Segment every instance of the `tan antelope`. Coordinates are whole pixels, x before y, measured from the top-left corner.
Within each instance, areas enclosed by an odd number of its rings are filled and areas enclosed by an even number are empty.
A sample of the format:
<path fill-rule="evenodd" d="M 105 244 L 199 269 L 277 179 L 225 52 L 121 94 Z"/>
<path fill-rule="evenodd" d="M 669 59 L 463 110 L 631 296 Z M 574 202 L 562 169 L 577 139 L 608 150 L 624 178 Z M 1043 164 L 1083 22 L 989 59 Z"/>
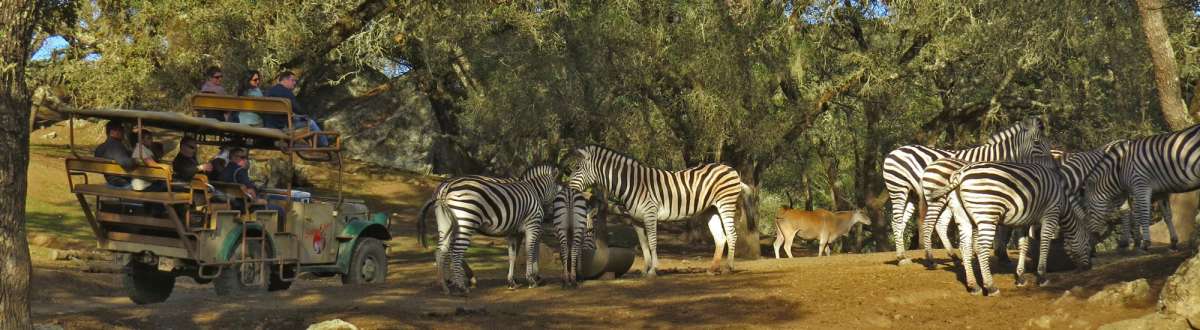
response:
<path fill-rule="evenodd" d="M 791 251 L 793 240 L 798 232 L 802 239 L 813 240 L 819 240 L 818 257 L 822 254 L 831 255 L 831 245 L 834 240 L 848 233 L 854 224 L 859 223 L 866 225 L 871 223 L 869 219 L 862 210 L 833 212 L 822 209 L 811 211 L 798 210 L 781 207 L 776 217 L 777 234 L 774 244 L 775 257 L 780 258 L 779 250 L 782 245 L 789 258 L 793 257 Z"/>

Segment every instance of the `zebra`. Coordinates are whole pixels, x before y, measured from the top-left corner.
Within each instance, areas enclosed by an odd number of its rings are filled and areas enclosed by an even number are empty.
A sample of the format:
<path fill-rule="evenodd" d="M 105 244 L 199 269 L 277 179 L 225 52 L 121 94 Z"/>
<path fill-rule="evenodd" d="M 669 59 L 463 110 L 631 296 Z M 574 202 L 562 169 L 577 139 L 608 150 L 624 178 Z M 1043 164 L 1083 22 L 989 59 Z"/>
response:
<path fill-rule="evenodd" d="M 578 190 L 562 187 L 554 199 L 549 213 L 552 217 L 556 236 L 560 242 L 561 260 L 563 267 L 562 284 L 563 288 L 578 287 L 579 268 L 583 251 L 595 251 L 595 244 L 591 232 L 591 216 L 586 199 Z"/>
<path fill-rule="evenodd" d="M 685 220 L 714 206 L 717 212 L 710 219 L 708 224 L 715 243 L 713 261 L 708 271 L 712 274 L 720 273 L 723 248 L 728 247 L 728 269 L 732 273 L 737 235 L 735 228 L 735 215 L 744 193 L 750 188 L 742 182 L 736 170 L 728 166 L 719 164 L 705 164 L 679 171 L 670 171 L 644 166 L 632 158 L 603 147 L 592 145 L 575 150 L 576 162 L 568 185 L 570 189 L 580 190 L 593 185 L 609 192 L 611 197 L 619 204 L 619 210 L 642 222 L 642 226 L 635 226 L 646 265 L 645 277 L 657 277 L 657 226 L 659 221 L 672 221 Z"/>
<path fill-rule="evenodd" d="M 448 294 L 469 294 L 465 279 L 466 267 L 463 257 L 470 244 L 471 237 L 477 233 L 492 236 L 505 236 L 508 240 L 509 270 L 507 279 L 510 290 L 517 287 L 514 277 L 518 247 L 524 240 L 527 258 L 526 277 L 531 288 L 540 285 L 538 270 L 538 248 L 545 205 L 551 202 L 561 186 L 557 183 L 559 172 L 554 166 L 543 165 L 531 168 L 518 180 L 502 179 L 473 176 L 450 179 L 439 186 L 433 199 L 439 234 L 438 246 L 435 255 L 440 281 L 444 292 Z M 424 242 L 423 230 L 419 235 Z"/>
<path fill-rule="evenodd" d="M 1051 240 L 1058 237 L 1060 226 L 1066 242 L 1068 254 L 1077 266 L 1085 270 L 1091 267 L 1091 246 L 1086 226 L 1080 223 L 1086 214 L 1075 195 L 1066 189 L 1064 176 L 1059 167 L 1049 156 L 1026 162 L 968 163 L 952 174 L 948 185 L 927 197 L 934 198 L 946 197 L 959 226 L 959 244 L 968 291 L 974 295 L 985 294 L 991 296 L 999 295 L 999 291 L 993 282 L 990 266 L 992 243 L 998 226 L 1028 227 L 1030 237 L 1038 233 L 1034 229 L 1040 225 L 1039 261 L 1036 276 L 1039 287 L 1049 283 L 1044 276 Z M 1028 237 L 1020 237 L 1019 242 L 1021 256 L 1016 271 L 1016 286 L 1023 286 L 1024 261 L 1028 248 Z M 978 258 L 983 281 L 982 288 L 976 285 L 972 261 L 972 255 Z"/>
<path fill-rule="evenodd" d="M 924 209 L 926 203 L 925 192 L 920 181 L 928 165 L 942 158 L 951 157 L 967 161 L 979 161 L 1012 159 L 1018 156 L 1028 154 L 1034 141 L 1041 133 L 1043 129 L 1042 122 L 1032 116 L 992 136 L 985 145 L 968 149 L 949 151 L 918 145 L 906 145 L 889 152 L 883 164 L 883 177 L 892 205 L 892 228 L 898 265 L 906 265 L 912 262 L 905 256 L 904 233 L 907 223 L 915 208 Z"/>
<path fill-rule="evenodd" d="M 1138 228 L 1142 237 L 1137 246 L 1143 251 L 1148 250 L 1151 203 L 1156 202 L 1167 206 L 1169 194 L 1192 191 L 1200 187 L 1200 125 L 1194 125 L 1179 131 L 1164 133 L 1142 138 L 1122 141 L 1107 148 L 1104 159 L 1089 173 L 1084 193 L 1089 207 L 1089 224 L 1093 233 L 1101 231 L 1104 223 L 1103 218 L 1109 215 L 1118 203 L 1128 198 L 1131 207 L 1130 222 Z M 1178 249 L 1178 240 L 1168 207 L 1163 207 L 1163 217 L 1171 234 L 1170 249 Z"/>
<path fill-rule="evenodd" d="M 1057 161 L 1064 178 L 1068 191 L 1075 192 L 1081 185 L 1085 175 L 1091 168 L 1101 160 L 1104 150 L 1120 140 L 1109 142 L 1100 148 L 1085 152 L 1070 152 L 1054 149 L 1049 150 L 1050 157 Z M 958 159 L 949 157 L 940 159 L 927 167 L 922 179 L 922 185 L 928 196 L 932 190 L 938 189 L 944 186 L 950 174 L 968 163 Z M 922 241 L 924 245 L 926 267 L 932 269 L 932 240 L 930 227 L 935 209 L 935 203 L 940 203 L 944 208 L 945 198 L 936 201 L 932 200 L 928 201 L 929 211 L 922 226 Z M 947 235 L 952 212 L 940 212 L 940 216 L 936 218 L 936 229 L 943 246 L 951 258 L 955 257 Z M 1002 261 L 1008 261 L 1008 256 L 1006 252 L 1007 231 L 1001 229 L 997 236 L 1000 243 L 996 245 L 997 257 Z M 1033 157 L 1042 157 L 1042 153 L 1036 153 Z"/>

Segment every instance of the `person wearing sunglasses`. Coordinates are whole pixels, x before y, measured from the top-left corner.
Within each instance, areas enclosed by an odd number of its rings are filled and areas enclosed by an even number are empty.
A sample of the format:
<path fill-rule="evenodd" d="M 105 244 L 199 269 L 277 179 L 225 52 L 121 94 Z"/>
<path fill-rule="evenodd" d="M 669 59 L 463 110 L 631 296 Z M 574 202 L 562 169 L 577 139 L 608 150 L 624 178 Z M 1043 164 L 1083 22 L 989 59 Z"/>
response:
<path fill-rule="evenodd" d="M 223 95 L 228 95 L 221 83 L 223 79 L 223 74 L 220 68 L 216 66 L 210 66 L 205 71 L 205 80 L 200 89 L 200 93 Z M 200 110 L 201 117 L 215 119 L 219 121 L 232 121 L 236 120 L 232 112 L 207 110 Z"/>
<path fill-rule="evenodd" d="M 211 173 L 213 168 L 211 164 L 207 163 L 200 164 L 197 159 L 197 154 L 198 143 L 193 137 L 185 137 L 180 141 L 179 151 L 172 162 L 173 181 L 186 183 L 191 181 L 198 172 Z"/>
<path fill-rule="evenodd" d="M 240 82 L 237 96 L 263 97 L 264 95 L 260 88 L 261 80 L 261 74 L 256 70 L 248 70 L 245 74 L 243 80 Z M 245 112 L 238 112 L 237 117 L 239 123 L 257 127 L 263 126 L 263 121 L 260 115 L 256 113 L 247 111 Z"/>

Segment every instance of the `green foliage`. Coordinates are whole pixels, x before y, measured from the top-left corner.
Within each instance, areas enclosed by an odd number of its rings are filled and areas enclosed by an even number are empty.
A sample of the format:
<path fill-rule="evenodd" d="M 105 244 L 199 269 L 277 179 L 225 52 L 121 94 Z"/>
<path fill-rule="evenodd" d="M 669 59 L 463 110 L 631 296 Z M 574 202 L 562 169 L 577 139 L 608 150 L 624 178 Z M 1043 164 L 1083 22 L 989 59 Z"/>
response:
<path fill-rule="evenodd" d="M 883 155 L 902 144 L 917 143 L 957 149 L 978 144 L 992 132 L 1028 115 L 1047 118 L 1053 141 L 1069 150 L 1089 149 L 1116 138 L 1146 135 L 1165 130 L 1153 87 L 1150 61 L 1133 2 L 1075 1 L 685 1 L 351 1 L 194 1 L 77 2 L 74 10 L 80 23 L 43 28 L 43 32 L 65 35 L 73 46 L 47 63 L 37 64 L 36 85 L 61 87 L 76 105 L 175 109 L 183 96 L 197 89 L 203 67 L 220 64 L 231 78 L 245 68 L 263 68 L 269 75 L 299 58 L 314 57 L 303 68 L 317 78 L 305 80 L 303 98 L 316 97 L 357 77 L 364 90 L 381 83 L 411 84 L 430 102 L 439 137 L 490 173 L 513 174 L 533 163 L 563 161 L 569 149 L 589 142 L 613 147 L 656 167 L 676 168 L 717 161 L 736 166 L 748 180 L 765 190 L 760 218 L 766 218 L 787 194 L 825 209 L 842 200 L 841 208 L 870 207 L 882 190 L 879 173 Z M 1193 8 L 1182 6 L 1165 9 L 1188 100 L 1200 75 L 1200 21 Z M 407 72 L 388 79 L 378 78 L 399 67 Z M 881 243 L 883 231 L 882 224 L 870 230 Z M 386 10 L 365 11 L 369 4 L 382 4 Z M 313 105 L 325 109 L 336 101 Z"/>

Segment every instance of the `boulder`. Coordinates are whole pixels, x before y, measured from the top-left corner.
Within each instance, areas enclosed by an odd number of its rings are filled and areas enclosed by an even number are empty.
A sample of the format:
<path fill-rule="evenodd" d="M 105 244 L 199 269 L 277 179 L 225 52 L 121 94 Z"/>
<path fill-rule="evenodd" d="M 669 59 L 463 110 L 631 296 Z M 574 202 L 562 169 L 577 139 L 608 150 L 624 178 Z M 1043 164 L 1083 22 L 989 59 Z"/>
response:
<path fill-rule="evenodd" d="M 1088 298 L 1089 303 L 1115 306 L 1124 305 L 1134 305 L 1143 304 L 1151 302 L 1153 298 L 1151 295 L 1148 281 L 1145 278 L 1127 282 L 1112 284 L 1107 286 L 1100 291 Z"/>
<path fill-rule="evenodd" d="M 341 104 L 324 123 L 324 129 L 341 133 L 346 157 L 379 166 L 419 172 L 426 172 L 431 169 L 429 157 L 434 137 L 438 135 L 433 123 L 430 104 L 427 99 L 409 83 L 394 83 L 367 92 Z"/>
<path fill-rule="evenodd" d="M 1163 312 L 1175 314 L 1194 321 L 1200 321 L 1200 257 L 1193 256 L 1182 264 L 1176 271 L 1176 273 L 1168 278 L 1160 295 L 1159 306 Z"/>
<path fill-rule="evenodd" d="M 307 327 L 307 330 L 359 330 L 356 326 L 340 319 L 332 319 L 334 320 L 329 320 L 318 323 L 312 324 Z"/>
<path fill-rule="evenodd" d="M 1189 325 L 1187 321 L 1183 319 L 1162 313 L 1152 313 L 1139 318 L 1123 320 L 1103 325 L 1097 328 L 1101 330 L 1146 330 L 1169 329 L 1189 329 Z"/>

